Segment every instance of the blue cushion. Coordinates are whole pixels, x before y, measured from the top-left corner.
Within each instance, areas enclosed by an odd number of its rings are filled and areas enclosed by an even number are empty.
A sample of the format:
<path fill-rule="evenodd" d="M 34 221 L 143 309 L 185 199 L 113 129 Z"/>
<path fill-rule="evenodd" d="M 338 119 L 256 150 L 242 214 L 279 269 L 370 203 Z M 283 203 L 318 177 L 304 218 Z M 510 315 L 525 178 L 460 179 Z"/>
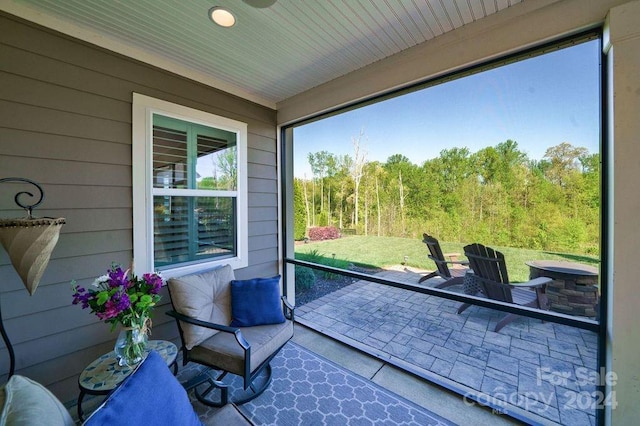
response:
<path fill-rule="evenodd" d="M 246 327 L 271 324 L 276 324 L 285 322 L 280 296 L 280 275 L 270 278 L 259 278 L 248 280 L 231 280 L 231 290 L 232 320 L 230 325 L 233 327 Z"/>
<path fill-rule="evenodd" d="M 87 420 L 84 424 L 89 426 L 106 425 L 112 426 L 127 425 L 203 425 L 194 411 L 185 390 L 173 375 L 160 355 L 156 351 L 151 351 L 145 360 L 111 393 L 107 399 Z"/>

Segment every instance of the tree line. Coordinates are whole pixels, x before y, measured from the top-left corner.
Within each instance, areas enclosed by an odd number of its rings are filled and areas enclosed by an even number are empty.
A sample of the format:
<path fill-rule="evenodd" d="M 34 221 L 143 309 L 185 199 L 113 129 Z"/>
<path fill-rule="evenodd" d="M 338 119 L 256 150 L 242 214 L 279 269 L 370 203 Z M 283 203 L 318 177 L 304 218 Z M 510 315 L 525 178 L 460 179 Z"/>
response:
<path fill-rule="evenodd" d="M 600 155 L 565 142 L 547 149 L 542 160 L 530 159 L 512 139 L 471 153 L 467 147 L 443 149 L 437 157 L 417 165 L 401 154 L 392 155 L 384 162 L 367 160 L 361 135 L 352 139 L 354 155 L 337 155 L 323 150 L 307 155 L 313 176 L 294 179 L 295 239 L 303 239 L 311 226 L 330 226 L 354 230 L 357 234 L 417 238 L 425 231 L 443 241 L 458 242 L 480 242 L 484 244 L 597 255 L 599 249 L 600 173 Z"/>

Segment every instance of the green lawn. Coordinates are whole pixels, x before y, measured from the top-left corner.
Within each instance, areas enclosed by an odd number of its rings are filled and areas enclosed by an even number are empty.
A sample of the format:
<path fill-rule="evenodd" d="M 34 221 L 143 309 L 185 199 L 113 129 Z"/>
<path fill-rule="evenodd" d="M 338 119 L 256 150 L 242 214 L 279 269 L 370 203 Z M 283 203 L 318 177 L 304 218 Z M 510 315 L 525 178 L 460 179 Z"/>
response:
<path fill-rule="evenodd" d="M 338 265 L 344 261 L 358 265 L 382 268 L 388 266 L 402 264 L 407 256 L 409 266 L 431 270 L 435 269 L 434 263 L 427 258 L 428 251 L 426 245 L 418 238 L 412 239 L 393 237 L 355 236 L 349 236 L 334 240 L 323 241 L 297 245 L 295 249 L 296 257 L 304 260 L 305 254 L 314 253 L 326 258 L 329 264 L 335 258 L 334 264 Z M 600 259 L 592 256 L 577 254 L 567 254 L 506 247 L 492 246 L 492 248 L 501 251 L 505 256 L 511 282 L 523 282 L 528 280 L 529 270 L 526 261 L 547 259 L 573 261 L 592 265 L 598 268 Z M 455 252 L 463 254 L 463 243 L 454 243 L 440 242 L 443 252 L 448 253 Z"/>

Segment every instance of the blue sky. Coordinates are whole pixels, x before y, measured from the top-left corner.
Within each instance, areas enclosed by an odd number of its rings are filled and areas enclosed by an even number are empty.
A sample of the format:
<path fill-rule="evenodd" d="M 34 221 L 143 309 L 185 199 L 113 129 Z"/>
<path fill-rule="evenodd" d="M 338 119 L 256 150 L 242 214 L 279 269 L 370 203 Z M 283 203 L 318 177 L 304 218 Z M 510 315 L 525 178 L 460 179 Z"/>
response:
<path fill-rule="evenodd" d="M 512 139 L 531 159 L 542 159 L 547 148 L 565 142 L 588 149 L 592 153 L 599 152 L 599 126 L 599 40 L 589 42 L 439 85 L 302 126 L 294 129 L 294 154 L 295 176 L 311 178 L 311 173 L 307 158 L 309 153 L 325 150 L 338 155 L 354 155 L 352 139 L 364 131 L 363 144 L 369 161 L 386 161 L 392 154 L 402 154 L 418 165 L 439 155 L 441 150 L 456 147 L 467 147 L 471 152 Z"/>

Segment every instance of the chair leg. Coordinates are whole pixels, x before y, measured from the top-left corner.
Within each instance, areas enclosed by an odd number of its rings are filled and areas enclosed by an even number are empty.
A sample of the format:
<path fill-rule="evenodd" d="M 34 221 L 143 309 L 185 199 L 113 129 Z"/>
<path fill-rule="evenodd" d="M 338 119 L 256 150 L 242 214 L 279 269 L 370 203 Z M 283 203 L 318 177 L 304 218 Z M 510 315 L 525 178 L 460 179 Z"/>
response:
<path fill-rule="evenodd" d="M 549 304 L 548 297 L 547 297 L 545 289 L 541 288 L 536 288 L 535 291 L 536 291 L 537 301 L 537 307 L 542 310 L 549 310 Z"/>
<path fill-rule="evenodd" d="M 238 399 L 233 401 L 235 405 L 240 405 L 250 401 L 261 395 L 268 387 L 272 380 L 272 370 L 270 364 L 265 367 L 266 375 L 267 375 L 263 383 L 258 386 L 257 387 L 254 381 L 250 386 L 252 393 L 248 394 L 246 397 Z"/>
<path fill-rule="evenodd" d="M 190 380 L 184 387 L 187 391 L 193 388 L 196 399 L 203 404 L 212 407 L 222 407 L 228 403 L 228 385 L 221 380 L 227 375 L 225 371 L 216 378 L 211 377 L 208 371 Z M 220 398 L 218 402 L 207 398 L 208 395 L 216 389 L 220 389 Z M 204 391 L 200 391 L 199 387 L 204 384 L 208 384 L 208 387 Z"/>
<path fill-rule="evenodd" d="M 446 288 L 450 286 L 461 284 L 463 283 L 463 277 L 452 277 L 454 278 L 450 278 L 443 282 L 439 284 L 434 286 L 434 288 L 440 288 L 438 289 Z"/>
<path fill-rule="evenodd" d="M 499 330 L 503 328 L 506 325 L 511 322 L 518 317 L 518 315 L 509 313 L 510 314 L 505 315 L 497 324 L 494 330 L 494 332 L 499 332 Z"/>
<path fill-rule="evenodd" d="M 194 394 L 198 401 L 205 405 L 213 407 L 221 407 L 225 405 L 229 402 L 229 385 L 222 381 L 227 372 L 224 372 L 215 379 L 205 373 L 189 382 L 190 387 L 184 387 L 188 390 L 194 387 Z M 266 373 L 266 377 L 260 376 L 256 378 L 249 388 L 247 395 L 236 398 L 232 398 L 230 401 L 237 405 L 241 405 L 254 399 L 263 393 L 271 383 L 272 379 L 272 370 L 270 364 L 263 368 Z M 220 389 L 220 397 L 218 401 L 208 398 L 209 394 L 217 389 Z M 202 391 L 198 388 L 203 384 L 208 384 L 207 388 Z M 261 384 L 256 384 L 257 379 L 261 381 Z"/>
<path fill-rule="evenodd" d="M 420 283 L 424 282 L 423 281 L 427 280 L 436 276 L 438 276 L 438 274 L 435 270 L 434 272 L 428 274 L 420 278 L 421 279 L 417 282 Z"/>
<path fill-rule="evenodd" d="M 461 314 L 463 312 L 472 305 L 468 303 L 462 303 L 457 312 L 457 314 Z"/>

